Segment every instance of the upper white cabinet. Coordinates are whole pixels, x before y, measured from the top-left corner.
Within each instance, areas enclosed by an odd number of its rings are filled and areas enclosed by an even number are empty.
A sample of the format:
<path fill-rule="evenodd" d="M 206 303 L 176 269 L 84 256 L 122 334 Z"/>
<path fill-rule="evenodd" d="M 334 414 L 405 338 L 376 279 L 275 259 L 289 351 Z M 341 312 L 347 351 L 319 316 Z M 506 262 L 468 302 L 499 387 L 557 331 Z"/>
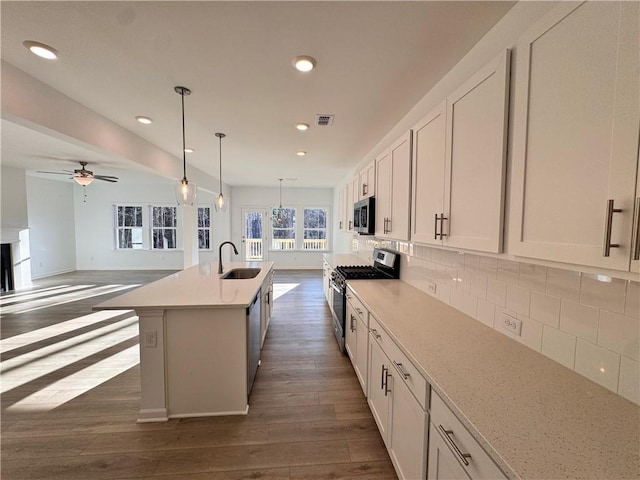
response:
<path fill-rule="evenodd" d="M 416 242 L 499 253 L 502 247 L 506 152 L 506 138 L 509 88 L 510 52 L 506 50 L 462 85 L 437 108 L 414 127 L 415 137 L 413 150 L 414 190 L 412 198 L 412 240 Z"/>
<path fill-rule="evenodd" d="M 360 172 L 359 177 L 359 188 L 358 195 L 360 200 L 370 197 L 375 195 L 375 160 L 373 160 Z"/>
<path fill-rule="evenodd" d="M 376 211 L 375 236 L 380 237 L 409 241 L 410 209 L 412 132 L 410 130 L 399 139 L 386 151 L 376 159 Z"/>
<path fill-rule="evenodd" d="M 632 260 L 632 227 L 638 223 L 638 205 L 634 208 L 637 186 L 639 126 L 640 122 L 640 27 L 640 4 L 636 2 L 587 2 L 562 4 L 552 10 L 520 38 L 517 49 L 516 92 L 514 115 L 513 167 L 509 251 L 516 255 L 621 270 L 637 270 L 638 262 Z"/>

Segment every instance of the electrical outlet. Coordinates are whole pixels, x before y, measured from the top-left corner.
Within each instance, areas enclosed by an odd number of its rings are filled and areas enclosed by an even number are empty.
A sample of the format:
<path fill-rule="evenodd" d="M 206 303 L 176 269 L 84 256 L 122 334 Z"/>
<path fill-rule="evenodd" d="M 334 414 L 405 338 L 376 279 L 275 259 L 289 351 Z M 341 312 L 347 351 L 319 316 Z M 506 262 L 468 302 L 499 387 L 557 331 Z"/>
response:
<path fill-rule="evenodd" d="M 522 321 L 508 314 L 503 312 L 501 318 L 501 322 L 500 324 L 501 328 L 514 334 L 517 336 L 521 336 Z"/>
<path fill-rule="evenodd" d="M 157 347 L 157 331 L 144 331 L 143 339 L 144 345 L 144 347 L 150 347 L 152 348 Z"/>
<path fill-rule="evenodd" d="M 437 285 L 435 282 L 427 281 L 427 290 L 429 294 L 435 295 L 437 290 Z"/>

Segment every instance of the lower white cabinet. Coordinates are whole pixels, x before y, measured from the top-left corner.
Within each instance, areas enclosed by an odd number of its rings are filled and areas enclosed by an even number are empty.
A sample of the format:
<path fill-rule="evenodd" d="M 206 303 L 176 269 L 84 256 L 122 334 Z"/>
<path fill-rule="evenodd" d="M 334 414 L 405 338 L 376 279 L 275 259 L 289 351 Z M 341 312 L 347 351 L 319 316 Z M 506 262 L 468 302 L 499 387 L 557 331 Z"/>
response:
<path fill-rule="evenodd" d="M 357 377 L 366 397 L 368 380 L 367 376 L 368 360 L 368 312 L 362 303 L 349 290 L 347 294 L 345 336 L 345 348 L 354 368 Z"/>
<path fill-rule="evenodd" d="M 499 480 L 507 478 L 453 413 L 444 403 L 436 393 L 432 392 L 431 397 L 431 421 L 429 442 L 428 473 L 428 480 L 447 479 Z"/>
<path fill-rule="evenodd" d="M 369 378 L 368 401 L 373 415 L 389 453 L 399 478 L 409 480 L 422 479 L 426 478 L 428 414 L 412 392 L 407 382 L 416 373 L 407 371 L 408 362 L 406 358 L 398 358 L 398 352 L 392 351 L 393 360 L 389 359 L 378 340 L 385 344 L 391 340 L 374 319 L 370 318 L 370 324 L 379 327 L 370 330 L 369 341 Z"/>
<path fill-rule="evenodd" d="M 271 271 L 263 283 L 261 290 L 261 301 L 260 344 L 261 348 L 264 343 L 266 336 L 271 316 L 273 305 L 273 274 Z"/>

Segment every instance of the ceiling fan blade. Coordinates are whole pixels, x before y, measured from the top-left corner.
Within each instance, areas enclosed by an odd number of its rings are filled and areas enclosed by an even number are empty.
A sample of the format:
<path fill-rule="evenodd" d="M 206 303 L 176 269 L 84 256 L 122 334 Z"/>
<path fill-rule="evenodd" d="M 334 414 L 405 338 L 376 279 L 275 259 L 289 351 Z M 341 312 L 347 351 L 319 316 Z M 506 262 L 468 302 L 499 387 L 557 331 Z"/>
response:
<path fill-rule="evenodd" d="M 99 175 L 94 175 L 93 178 L 99 180 L 115 183 L 118 181 L 118 178 L 116 177 L 103 176 Z"/>
<path fill-rule="evenodd" d="M 43 171 L 37 171 L 37 173 L 53 174 L 64 175 L 69 175 L 70 173 L 63 172 L 59 172 Z"/>

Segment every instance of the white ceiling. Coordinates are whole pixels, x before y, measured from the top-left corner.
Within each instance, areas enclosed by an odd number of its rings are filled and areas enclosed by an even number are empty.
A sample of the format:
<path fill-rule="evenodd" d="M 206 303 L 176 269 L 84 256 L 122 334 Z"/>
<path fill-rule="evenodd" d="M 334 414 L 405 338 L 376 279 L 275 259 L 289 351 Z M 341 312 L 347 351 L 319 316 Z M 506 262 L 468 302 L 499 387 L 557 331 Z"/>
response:
<path fill-rule="evenodd" d="M 2 59 L 177 157 L 181 158 L 180 96 L 173 91 L 176 85 L 188 86 L 193 93 L 185 99 L 187 145 L 196 149 L 187 162 L 216 177 L 218 172 L 218 142 L 213 133 L 223 131 L 223 180 L 230 185 L 278 185 L 277 177 L 297 178 L 296 186 L 332 187 L 375 147 L 377 143 L 472 46 L 513 6 L 513 2 L 471 2 L 389 1 L 385 2 L 229 1 L 57 2 L 1 1 L 1 51 Z M 75 168 L 72 161 L 61 167 L 61 161 L 88 157 L 96 174 L 115 167 L 121 178 L 130 166 L 103 153 L 72 144 L 6 122 L 2 121 L 2 163 L 37 169 Z M 52 62 L 37 58 L 22 46 L 24 40 L 40 41 L 58 49 L 59 59 Z M 314 71 L 304 74 L 292 69 L 291 60 L 298 54 L 312 55 L 319 63 Z M 335 114 L 332 127 L 313 127 L 316 114 Z M 134 115 L 148 115 L 155 120 L 150 127 L 135 122 Z M 307 132 L 298 132 L 293 126 L 299 121 L 313 125 Z M 306 158 L 295 156 L 298 149 L 308 151 Z"/>

